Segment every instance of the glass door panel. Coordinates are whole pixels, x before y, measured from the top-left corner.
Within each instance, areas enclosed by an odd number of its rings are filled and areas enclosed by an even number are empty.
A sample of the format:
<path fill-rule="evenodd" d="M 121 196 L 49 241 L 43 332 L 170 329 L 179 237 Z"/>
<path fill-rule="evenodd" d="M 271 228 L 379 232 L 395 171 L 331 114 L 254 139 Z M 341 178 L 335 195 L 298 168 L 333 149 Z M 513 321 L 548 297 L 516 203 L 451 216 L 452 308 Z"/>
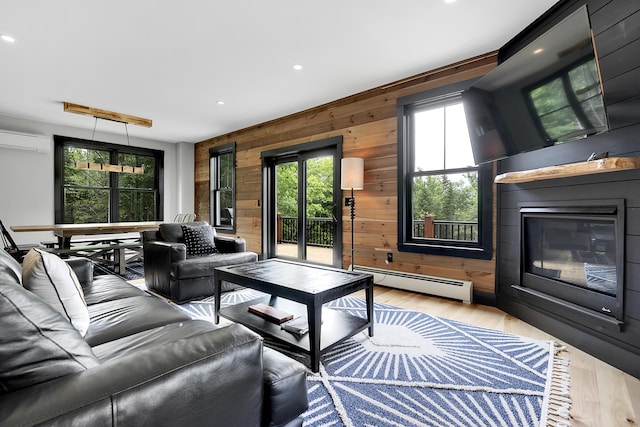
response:
<path fill-rule="evenodd" d="M 276 199 L 275 203 L 276 209 L 276 256 L 295 259 L 299 258 L 298 249 L 298 222 L 299 210 L 298 193 L 299 189 L 298 182 L 298 160 L 276 164 L 275 168 L 276 186 Z"/>
<path fill-rule="evenodd" d="M 308 159 L 304 161 L 305 177 L 305 243 L 304 252 L 308 261 L 329 265 L 333 265 L 333 254 L 335 227 L 333 182 L 334 170 L 333 156 L 322 156 Z"/>

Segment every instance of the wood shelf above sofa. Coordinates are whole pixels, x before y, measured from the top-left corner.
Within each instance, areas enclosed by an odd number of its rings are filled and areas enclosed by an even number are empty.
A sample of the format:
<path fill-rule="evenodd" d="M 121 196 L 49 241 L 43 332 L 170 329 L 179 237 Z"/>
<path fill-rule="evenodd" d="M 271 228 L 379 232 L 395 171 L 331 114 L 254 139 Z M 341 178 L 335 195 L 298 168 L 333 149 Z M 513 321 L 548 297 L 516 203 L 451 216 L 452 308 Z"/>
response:
<path fill-rule="evenodd" d="M 502 184 L 507 183 L 519 183 L 543 180 L 548 179 L 573 177 L 578 176 L 640 168 L 640 157 L 613 157 L 596 160 L 546 167 L 528 170 L 504 173 L 496 176 L 493 182 Z"/>

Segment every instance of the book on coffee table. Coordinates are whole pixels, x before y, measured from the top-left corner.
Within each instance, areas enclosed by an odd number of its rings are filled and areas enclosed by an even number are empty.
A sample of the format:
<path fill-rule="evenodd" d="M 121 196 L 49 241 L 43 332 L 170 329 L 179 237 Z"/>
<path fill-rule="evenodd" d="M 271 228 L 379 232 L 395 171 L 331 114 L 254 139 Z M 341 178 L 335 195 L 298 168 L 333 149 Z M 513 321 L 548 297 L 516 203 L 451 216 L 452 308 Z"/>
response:
<path fill-rule="evenodd" d="M 293 319 L 293 314 L 278 309 L 263 303 L 259 303 L 248 307 L 248 311 L 252 313 L 256 314 L 269 320 L 276 323 L 280 324 L 289 320 Z"/>

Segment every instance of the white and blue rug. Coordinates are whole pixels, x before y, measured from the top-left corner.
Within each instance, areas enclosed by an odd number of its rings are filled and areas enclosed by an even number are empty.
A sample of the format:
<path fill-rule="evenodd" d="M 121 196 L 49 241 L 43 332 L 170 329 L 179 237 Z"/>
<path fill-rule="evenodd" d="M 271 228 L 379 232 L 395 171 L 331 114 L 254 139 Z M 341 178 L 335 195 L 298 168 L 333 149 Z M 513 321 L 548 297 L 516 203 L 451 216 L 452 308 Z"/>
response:
<path fill-rule="evenodd" d="M 557 356 L 560 350 L 553 342 L 532 339 L 376 303 L 374 338 L 362 332 L 323 355 L 320 372 L 308 376 L 309 409 L 304 415 L 304 426 L 518 426 L 568 426 L 570 406 L 568 360 Z M 327 304 L 332 308 L 346 311 L 354 315 L 365 316 L 365 302 L 360 298 L 346 297 Z M 213 299 L 208 299 L 179 306 L 195 318 L 213 319 Z M 223 294 L 223 305 L 238 303 L 259 296 L 256 291 L 244 290 Z M 291 352 L 288 348 L 266 340 L 267 344 L 304 361 L 306 357 Z"/>

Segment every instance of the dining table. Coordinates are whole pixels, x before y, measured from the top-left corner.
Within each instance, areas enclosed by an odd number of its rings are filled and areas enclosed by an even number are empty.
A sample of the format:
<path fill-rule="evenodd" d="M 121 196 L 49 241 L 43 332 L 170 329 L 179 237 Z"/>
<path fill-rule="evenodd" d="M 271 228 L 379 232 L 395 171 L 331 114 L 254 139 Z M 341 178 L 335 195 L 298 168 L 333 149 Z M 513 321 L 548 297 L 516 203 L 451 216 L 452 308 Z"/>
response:
<path fill-rule="evenodd" d="M 58 247 L 68 249 L 71 245 L 71 237 L 79 235 L 90 235 L 113 234 L 132 233 L 153 230 L 157 230 L 163 221 L 144 221 L 140 222 L 126 222 L 104 223 L 68 224 L 49 224 L 27 225 L 15 225 L 10 227 L 13 232 L 39 232 L 52 231 L 58 239 Z"/>
<path fill-rule="evenodd" d="M 105 255 L 111 254 L 113 259 L 111 261 L 116 272 L 121 274 L 125 272 L 127 259 L 125 255 L 126 251 L 136 251 L 136 258 L 140 257 L 142 250 L 141 238 L 135 243 L 122 241 L 132 239 L 119 236 L 111 238 L 108 235 L 121 235 L 127 233 L 140 233 L 147 231 L 158 230 L 159 226 L 164 221 L 143 221 L 141 222 L 93 223 L 79 224 L 48 224 L 26 225 L 15 225 L 10 227 L 13 232 L 41 232 L 52 231 L 57 238 L 57 247 L 48 246 L 45 250 L 62 256 L 66 256 L 72 253 L 76 255 L 85 256 L 98 261 Z M 92 236 L 96 239 L 89 238 L 85 241 L 81 241 L 84 245 L 72 245 L 73 236 Z M 99 235 L 107 235 L 106 237 L 96 237 Z"/>

